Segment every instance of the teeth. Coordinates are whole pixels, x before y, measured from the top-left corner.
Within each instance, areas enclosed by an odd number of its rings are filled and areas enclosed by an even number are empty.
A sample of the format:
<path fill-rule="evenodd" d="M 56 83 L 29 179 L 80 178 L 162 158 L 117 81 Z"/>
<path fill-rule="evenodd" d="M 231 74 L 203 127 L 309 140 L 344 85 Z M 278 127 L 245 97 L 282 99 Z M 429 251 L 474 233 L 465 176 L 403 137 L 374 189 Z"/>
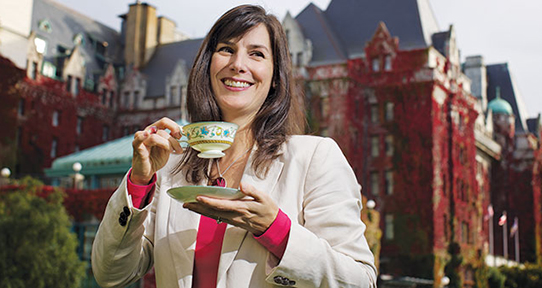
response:
<path fill-rule="evenodd" d="M 228 79 L 223 82 L 228 86 L 238 88 L 244 88 L 250 86 L 250 84 L 246 82 L 239 81 L 235 81 Z"/>

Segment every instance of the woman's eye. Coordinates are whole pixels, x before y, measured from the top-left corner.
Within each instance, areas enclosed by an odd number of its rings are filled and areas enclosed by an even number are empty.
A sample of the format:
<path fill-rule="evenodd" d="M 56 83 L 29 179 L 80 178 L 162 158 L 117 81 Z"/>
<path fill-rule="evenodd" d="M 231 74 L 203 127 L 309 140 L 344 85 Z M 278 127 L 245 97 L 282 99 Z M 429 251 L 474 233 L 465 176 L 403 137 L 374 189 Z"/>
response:
<path fill-rule="evenodd" d="M 219 52 L 233 53 L 233 49 L 231 47 L 225 46 L 221 46 L 223 47 L 220 47 L 216 50 Z"/>
<path fill-rule="evenodd" d="M 265 58 L 265 56 L 263 52 L 257 51 L 253 51 L 251 54 L 254 56 L 258 57 Z"/>

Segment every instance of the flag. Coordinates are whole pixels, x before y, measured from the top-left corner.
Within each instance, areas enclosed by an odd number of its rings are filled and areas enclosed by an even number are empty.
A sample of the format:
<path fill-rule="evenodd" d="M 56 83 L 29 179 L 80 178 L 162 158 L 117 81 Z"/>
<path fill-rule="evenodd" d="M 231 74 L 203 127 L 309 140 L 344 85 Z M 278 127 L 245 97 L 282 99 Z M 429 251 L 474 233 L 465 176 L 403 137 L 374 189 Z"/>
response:
<path fill-rule="evenodd" d="M 488 221 L 492 216 L 493 218 L 494 212 L 493 208 L 491 204 L 489 204 L 487 208 L 487 213 L 484 218 L 486 220 L 484 221 Z"/>
<path fill-rule="evenodd" d="M 506 211 L 505 213 L 504 211 L 503 213 L 499 219 L 498 224 L 499 226 L 503 226 L 507 221 Z"/>
<path fill-rule="evenodd" d="M 510 230 L 510 238 L 511 238 L 517 233 L 518 229 L 518 219 L 516 216 L 514 219 L 514 222 Z"/>

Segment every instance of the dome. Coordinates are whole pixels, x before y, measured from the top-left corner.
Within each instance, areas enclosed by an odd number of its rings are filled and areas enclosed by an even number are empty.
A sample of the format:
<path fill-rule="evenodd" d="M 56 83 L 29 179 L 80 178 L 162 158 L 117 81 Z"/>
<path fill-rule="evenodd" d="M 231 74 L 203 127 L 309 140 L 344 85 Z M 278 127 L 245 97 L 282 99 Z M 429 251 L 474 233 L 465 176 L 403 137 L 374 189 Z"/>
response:
<path fill-rule="evenodd" d="M 513 114 L 513 110 L 510 104 L 505 100 L 499 97 L 497 97 L 489 102 L 488 105 L 488 109 L 492 110 L 493 114 L 504 114 L 511 115 Z"/>

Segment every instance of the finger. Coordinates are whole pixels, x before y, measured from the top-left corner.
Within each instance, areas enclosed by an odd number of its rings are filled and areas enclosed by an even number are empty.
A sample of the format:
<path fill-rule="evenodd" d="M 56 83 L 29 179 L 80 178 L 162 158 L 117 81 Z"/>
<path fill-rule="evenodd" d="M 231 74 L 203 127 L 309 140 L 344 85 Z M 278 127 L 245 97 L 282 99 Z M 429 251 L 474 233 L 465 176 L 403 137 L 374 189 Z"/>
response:
<path fill-rule="evenodd" d="M 147 137 L 143 142 L 144 145 L 148 147 L 155 147 L 171 152 L 172 149 L 168 140 L 162 136 L 158 133 L 156 134 L 152 134 Z"/>
<path fill-rule="evenodd" d="M 249 184 L 245 183 L 240 183 L 240 191 L 247 196 L 252 197 L 255 201 L 260 202 L 263 196 L 263 193 L 259 191 L 253 186 Z"/>
<path fill-rule="evenodd" d="M 157 130 L 162 130 L 166 129 L 170 130 L 170 133 L 174 138 L 179 139 L 181 138 L 181 131 L 179 125 L 174 121 L 169 118 L 165 117 L 164 117 L 150 125 L 146 128 L 146 130 L 156 126 Z"/>
<path fill-rule="evenodd" d="M 139 147 L 148 137 L 150 134 L 146 131 L 139 131 L 135 133 L 133 142 L 132 143 L 133 148 L 135 149 Z"/>

